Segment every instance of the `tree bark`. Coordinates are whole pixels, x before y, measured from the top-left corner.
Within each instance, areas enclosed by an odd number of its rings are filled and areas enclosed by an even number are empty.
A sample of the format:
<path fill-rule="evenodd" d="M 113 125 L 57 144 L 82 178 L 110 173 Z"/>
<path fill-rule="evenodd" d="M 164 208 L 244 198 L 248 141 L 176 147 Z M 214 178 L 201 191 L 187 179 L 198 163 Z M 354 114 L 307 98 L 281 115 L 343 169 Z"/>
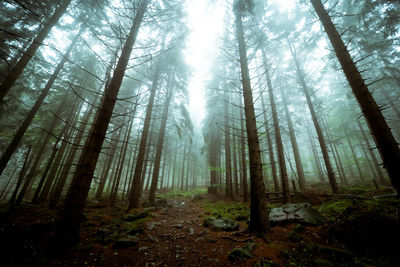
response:
<path fill-rule="evenodd" d="M 147 107 L 146 112 L 139 149 L 133 180 L 131 188 L 131 193 L 129 197 L 129 202 L 127 210 L 130 210 L 134 208 L 139 208 L 140 204 L 140 196 L 142 188 L 140 186 L 141 182 L 140 180 L 142 176 L 144 162 L 147 142 L 149 131 L 150 122 L 153 108 L 155 95 L 158 85 L 160 77 L 161 67 L 161 63 L 159 60 L 156 64 L 149 100 Z"/>
<path fill-rule="evenodd" d="M 318 139 L 323 157 L 326 169 L 328 175 L 328 179 L 333 193 L 338 193 L 339 190 L 330 159 L 324 136 L 313 105 L 310 94 L 309 89 L 305 81 L 304 75 L 298 59 L 292 46 L 289 41 L 289 46 L 296 66 L 297 74 L 301 87 L 306 98 L 307 102 L 311 115 L 313 123 L 317 133 Z"/>
<path fill-rule="evenodd" d="M 286 119 L 288 123 L 289 133 L 291 141 L 293 152 L 294 158 L 295 160 L 297 173 L 299 181 L 299 185 L 300 191 L 304 191 L 305 187 L 305 178 L 302 161 L 300 156 L 299 149 L 292 120 L 290 116 L 285 93 L 283 88 L 282 90 L 282 97 L 286 118 Z"/>
<path fill-rule="evenodd" d="M 225 131 L 225 143 L 224 141 L 225 149 L 225 166 L 226 184 L 226 188 L 225 195 L 230 197 L 232 200 L 233 198 L 232 173 L 231 154 L 231 150 L 229 126 L 229 122 L 228 115 L 229 117 L 228 108 L 228 98 L 226 92 L 224 94 L 224 122 L 225 128 L 224 133 Z"/>
<path fill-rule="evenodd" d="M 101 149 L 117 98 L 118 93 L 122 82 L 135 41 L 148 4 L 150 0 L 143 0 L 140 4 L 131 28 L 109 86 L 105 89 L 103 101 L 98 111 L 93 125 L 79 160 L 67 197 L 61 223 L 56 232 L 58 236 L 57 240 L 63 240 L 66 246 L 71 245 L 79 240 L 79 227 L 84 206 L 87 198 L 94 172 Z"/>
<path fill-rule="evenodd" d="M 251 87 L 248 66 L 242 21 L 242 17 L 240 13 L 236 12 L 235 16 L 236 30 L 236 35 L 239 47 L 240 63 L 245 111 L 247 137 L 249 153 L 250 163 L 251 200 L 250 207 L 250 220 L 248 228 L 249 232 L 257 235 L 261 237 L 265 240 L 268 240 L 267 235 L 270 229 L 266 195 L 262 169 L 262 164 L 258 134 Z"/>
<path fill-rule="evenodd" d="M 331 19 L 320 0 L 310 0 L 317 14 L 321 21 L 324 28 L 333 47 L 351 88 L 357 100 L 366 119 L 373 136 L 379 152 L 383 160 L 384 166 L 387 170 L 393 186 L 399 194 L 400 192 L 400 149 L 381 111 L 381 109 L 377 104 L 364 81 L 356 65 L 350 55 L 349 52 Z"/>
<path fill-rule="evenodd" d="M 158 137 L 157 145 L 157 149 L 156 153 L 152 180 L 149 194 L 148 199 L 150 203 L 154 203 L 155 201 L 155 195 L 157 188 L 159 176 L 159 172 L 164 141 L 165 135 L 166 125 L 168 117 L 169 108 L 172 96 L 172 90 L 171 86 L 173 85 L 168 85 L 168 90 L 166 98 L 164 105 L 164 108 L 162 116 L 162 120 Z"/>

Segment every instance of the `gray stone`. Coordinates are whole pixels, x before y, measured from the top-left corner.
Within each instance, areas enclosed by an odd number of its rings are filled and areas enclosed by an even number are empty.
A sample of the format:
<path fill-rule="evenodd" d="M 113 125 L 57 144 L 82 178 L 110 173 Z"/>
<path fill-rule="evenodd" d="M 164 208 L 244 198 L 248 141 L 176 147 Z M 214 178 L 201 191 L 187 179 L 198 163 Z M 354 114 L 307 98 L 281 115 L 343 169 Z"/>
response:
<path fill-rule="evenodd" d="M 184 226 L 181 224 L 173 224 L 175 225 L 171 225 L 171 227 L 176 229 L 180 229 Z"/>
<path fill-rule="evenodd" d="M 139 247 L 138 251 L 140 252 L 141 251 L 146 250 L 150 247 L 144 246 L 140 247 Z"/>
<path fill-rule="evenodd" d="M 210 228 L 211 230 L 218 231 L 235 231 L 239 230 L 239 226 L 238 222 L 228 218 L 222 217 L 218 218 L 211 217 L 204 219 L 204 226 Z"/>
<path fill-rule="evenodd" d="M 129 222 L 144 218 L 148 216 L 148 212 L 144 211 L 143 211 L 141 212 L 140 212 L 132 214 L 128 214 L 123 217 L 122 220 Z"/>
<path fill-rule="evenodd" d="M 326 218 L 317 210 L 311 207 L 311 205 L 307 203 L 300 203 L 298 204 L 288 204 L 284 206 L 272 209 L 269 215 L 269 219 L 271 224 L 285 223 L 289 222 L 293 222 L 304 223 L 314 225 L 321 225 L 326 222 Z"/>
<path fill-rule="evenodd" d="M 147 226 L 148 231 L 149 230 L 153 230 L 155 226 L 159 224 L 158 222 L 149 222 Z"/>
<path fill-rule="evenodd" d="M 249 259 L 253 257 L 248 249 L 239 247 L 241 248 L 236 248 L 231 251 L 228 257 L 228 260 L 232 262 L 239 261 L 243 261 L 247 259 Z"/>

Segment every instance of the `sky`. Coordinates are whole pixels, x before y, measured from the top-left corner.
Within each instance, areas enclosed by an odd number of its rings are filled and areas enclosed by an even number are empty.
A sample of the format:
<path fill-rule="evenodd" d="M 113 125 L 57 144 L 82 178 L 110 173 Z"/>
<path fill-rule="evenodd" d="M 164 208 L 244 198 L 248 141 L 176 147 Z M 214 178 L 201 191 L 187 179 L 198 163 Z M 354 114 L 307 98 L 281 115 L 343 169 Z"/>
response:
<path fill-rule="evenodd" d="M 218 53 L 218 45 L 219 37 L 223 30 L 223 19 L 225 10 L 222 6 L 222 1 L 218 1 L 211 7 L 208 6 L 208 1 L 191 0 L 187 0 L 185 7 L 188 17 L 188 25 L 190 32 L 186 45 L 185 54 L 185 61 L 191 66 L 193 70 L 192 76 L 188 83 L 188 90 L 190 94 L 190 98 L 188 107 L 193 123 L 199 127 L 206 114 L 205 105 L 205 98 L 204 93 L 207 81 L 211 74 L 209 71 L 213 60 Z"/>

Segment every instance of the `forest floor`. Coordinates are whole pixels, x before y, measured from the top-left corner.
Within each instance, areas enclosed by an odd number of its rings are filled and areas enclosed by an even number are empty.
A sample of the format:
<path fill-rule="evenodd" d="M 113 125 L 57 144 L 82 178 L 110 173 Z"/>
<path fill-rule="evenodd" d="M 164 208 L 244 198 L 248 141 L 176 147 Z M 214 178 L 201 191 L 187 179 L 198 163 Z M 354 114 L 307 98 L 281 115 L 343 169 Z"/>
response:
<path fill-rule="evenodd" d="M 81 231 L 81 243 L 63 255 L 46 255 L 45 247 L 46 241 L 54 230 L 59 219 L 57 212 L 49 210 L 44 207 L 25 204 L 10 212 L 6 211 L 4 206 L 0 214 L 0 249 L 3 255 L 1 265 L 6 266 L 400 266 L 398 241 L 400 236 L 400 228 L 395 219 L 395 211 L 400 202 L 398 198 L 390 196 L 391 190 L 376 190 L 359 188 L 339 196 L 312 192 L 296 195 L 293 201 L 299 203 L 308 202 L 328 219 L 323 225 L 315 226 L 290 222 L 274 225 L 269 235 L 272 243 L 265 243 L 261 239 L 243 234 L 240 231 L 246 229 L 249 210 L 248 204 L 233 201 L 221 195 L 210 195 L 201 190 L 186 192 L 170 192 L 159 194 L 156 206 L 143 208 L 125 213 L 126 203 L 121 203 L 115 207 L 108 207 L 102 202 L 89 201 L 85 210 Z M 206 218 L 220 216 L 230 218 L 240 223 L 238 231 L 213 231 L 203 225 Z M 268 203 L 270 208 L 282 206 L 281 202 Z M 386 195 L 390 193 L 387 197 L 372 198 L 373 196 Z"/>

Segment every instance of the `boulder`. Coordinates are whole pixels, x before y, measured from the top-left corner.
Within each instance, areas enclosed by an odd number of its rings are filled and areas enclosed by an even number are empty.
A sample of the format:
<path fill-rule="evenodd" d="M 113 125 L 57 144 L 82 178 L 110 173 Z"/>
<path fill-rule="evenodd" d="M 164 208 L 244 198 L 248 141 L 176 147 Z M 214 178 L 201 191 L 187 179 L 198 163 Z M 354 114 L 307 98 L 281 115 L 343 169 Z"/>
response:
<path fill-rule="evenodd" d="M 239 230 L 239 223 L 231 219 L 223 217 L 216 218 L 214 217 L 209 217 L 204 220 L 204 226 L 210 228 L 211 230 L 218 231 L 235 231 Z"/>
<path fill-rule="evenodd" d="M 298 204 L 288 204 L 278 208 L 274 208 L 270 211 L 269 218 L 271 224 L 287 223 L 291 222 L 295 222 L 308 224 L 313 225 L 321 225 L 326 222 L 326 218 L 317 210 L 311 207 L 311 205 L 307 203 L 300 203 Z"/>
<path fill-rule="evenodd" d="M 239 247 L 241 248 L 236 248 L 231 251 L 228 257 L 229 261 L 233 262 L 238 261 L 243 261 L 247 259 L 249 259 L 253 257 L 248 249 Z"/>

